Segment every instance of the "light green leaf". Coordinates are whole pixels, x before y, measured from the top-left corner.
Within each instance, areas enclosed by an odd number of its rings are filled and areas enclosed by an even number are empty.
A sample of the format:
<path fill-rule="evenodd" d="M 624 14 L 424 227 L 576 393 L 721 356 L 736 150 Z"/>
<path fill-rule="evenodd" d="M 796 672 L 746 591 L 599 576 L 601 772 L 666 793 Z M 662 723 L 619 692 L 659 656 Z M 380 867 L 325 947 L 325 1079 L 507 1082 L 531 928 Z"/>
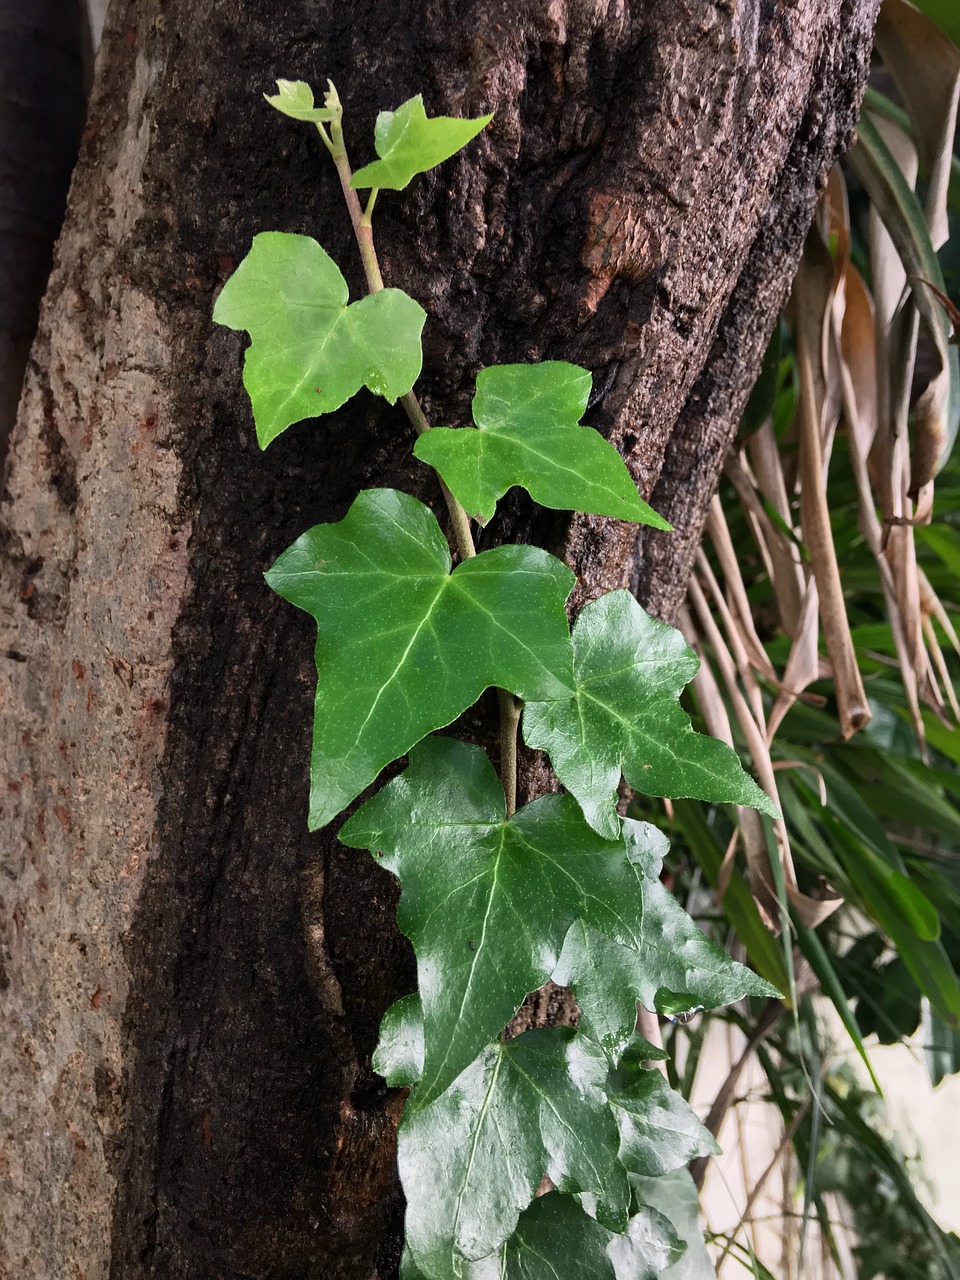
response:
<path fill-rule="evenodd" d="M 613 1073 L 614 1080 L 608 1087 L 609 1101 L 616 1114 L 620 1133 L 620 1160 L 629 1171 L 656 1178 L 682 1167 L 696 1157 L 720 1153 L 718 1144 L 680 1095 L 671 1089 L 659 1071 L 641 1069 L 632 1063 Z"/>
<path fill-rule="evenodd" d="M 266 231 L 254 237 L 251 250 L 224 286 L 214 309 L 214 321 L 232 329 L 248 331 L 252 340 L 245 357 L 243 379 L 251 400 L 258 438 L 262 449 L 293 423 L 337 410 L 364 386 L 392 403 L 411 389 L 421 370 L 422 357 L 420 337 L 426 314 L 417 302 L 398 289 L 386 289 L 348 305 L 349 291 L 340 270 L 317 242 L 308 236 Z"/>
<path fill-rule="evenodd" d="M 372 162 L 354 173 L 351 184 L 356 189 L 373 188 L 404 189 L 414 176 L 438 165 L 466 146 L 493 118 L 492 114 L 473 119 L 445 117 L 427 118 L 421 97 L 417 95 L 392 112 L 380 112 L 375 125 L 375 147 L 380 160 Z"/>
<path fill-rule="evenodd" d="M 491 1044 L 440 1098 L 422 1110 L 407 1109 L 400 1127 L 398 1161 L 407 1204 L 405 1238 L 423 1275 L 439 1280 L 450 1280 L 461 1257 L 478 1261 L 496 1250 L 512 1235 L 521 1211 L 531 1203 L 545 1173 L 560 1191 L 601 1193 L 621 1203 L 626 1220 L 630 1196 L 625 1172 L 617 1159 L 619 1132 L 602 1090 L 607 1076 L 607 1060 L 594 1044 L 565 1027 L 546 1031 L 531 1031 L 505 1044 Z"/>
<path fill-rule="evenodd" d="M 478 374 L 472 412 L 476 429 L 436 428 L 418 437 L 414 455 L 435 468 L 467 511 L 483 524 L 493 516 L 497 502 L 513 485 L 523 486 L 540 506 L 605 515 L 669 530 L 671 526 L 642 501 L 619 452 L 592 428 L 578 425 L 587 405 L 592 375 L 577 366 L 562 362 L 546 362 L 534 365 L 504 365 L 484 369 Z"/>
<path fill-rule="evenodd" d="M 375 779 L 380 770 L 431 731 L 449 723 L 471 705 L 488 686 L 501 686 L 522 698 L 566 696 L 572 685 L 570 640 L 563 603 L 575 580 L 567 566 L 540 549 L 514 545 L 495 548 L 461 564 L 451 574 L 449 548 L 432 511 L 411 496 L 392 489 L 362 491 L 340 522 L 315 526 L 281 555 L 266 577 L 274 591 L 317 619 L 317 684 L 309 825 L 312 831 L 326 824 Z"/>
<path fill-rule="evenodd" d="M 319 108 L 314 106 L 314 97 L 312 89 L 306 82 L 277 79 L 278 94 L 272 96 L 264 94 L 265 100 L 281 113 L 297 120 L 314 123 L 330 122 L 339 114 L 328 107 Z"/>
<path fill-rule="evenodd" d="M 409 769 L 387 785 L 346 823 L 339 836 L 345 844 L 375 851 L 402 884 L 397 923 L 414 944 L 424 1019 L 424 1078 L 408 1105 L 422 1109 L 439 1096 L 507 1023 L 527 993 L 542 986 L 554 971 L 564 936 L 574 919 L 581 916 L 622 943 L 640 946 L 641 884 L 622 843 L 605 842 L 589 829 L 572 797 L 552 795 L 539 799 L 506 820 L 502 788 L 485 754 L 477 747 L 443 738 L 431 738 L 411 752 Z"/>
<path fill-rule="evenodd" d="M 423 1064 L 423 1017 L 419 995 L 411 994 L 398 1000 L 388 1008 L 381 1022 L 379 1041 L 372 1059 L 372 1069 L 383 1076 L 390 1087 L 406 1087 L 414 1085 L 421 1077 Z"/>
<path fill-rule="evenodd" d="M 635 790 L 654 796 L 684 797 L 749 805 L 779 817 L 773 803 L 743 769 L 735 753 L 719 740 L 695 733 L 677 698 L 684 685 L 693 677 L 699 662 L 678 631 L 650 617 L 627 591 L 613 591 L 585 607 L 578 618 L 573 634 L 576 695 L 567 701 L 527 704 L 522 720 L 527 745 L 546 751 L 561 782 L 579 800 L 588 822 L 600 834 L 614 839 L 621 825 L 615 809 L 621 773 Z"/>
<path fill-rule="evenodd" d="M 678 1237 L 687 1245 L 681 1258 L 661 1274 L 661 1280 L 716 1280 L 716 1272 L 705 1247 L 699 1219 L 699 1207 L 697 1191 L 689 1172 L 683 1168 L 661 1177 L 652 1178 L 630 1175 L 630 1181 L 639 1203 L 658 1211 L 670 1222 Z"/>

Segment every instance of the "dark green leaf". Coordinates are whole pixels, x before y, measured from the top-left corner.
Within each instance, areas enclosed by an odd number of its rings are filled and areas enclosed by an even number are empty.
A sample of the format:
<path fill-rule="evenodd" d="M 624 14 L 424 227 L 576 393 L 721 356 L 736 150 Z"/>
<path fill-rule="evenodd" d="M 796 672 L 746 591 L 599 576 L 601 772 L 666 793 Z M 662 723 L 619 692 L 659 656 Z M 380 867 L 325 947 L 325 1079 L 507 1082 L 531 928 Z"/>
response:
<path fill-rule="evenodd" d="M 528 745 L 548 752 L 559 779 L 579 801 L 591 826 L 600 834 L 615 839 L 620 823 L 615 808 L 621 773 L 635 790 L 655 796 L 684 797 L 751 805 L 776 816 L 777 811 L 762 789 L 745 773 L 735 753 L 723 742 L 694 732 L 677 696 L 697 670 L 697 658 L 677 630 L 650 617 L 627 591 L 614 591 L 585 606 L 573 631 L 576 697 L 546 704 L 531 700 L 524 712 L 524 736 Z"/>
<path fill-rule="evenodd" d="M 514 485 L 522 486 L 542 506 L 604 515 L 666 529 L 672 527 L 642 501 L 618 451 L 592 428 L 578 425 L 587 405 L 592 376 L 585 370 L 565 362 L 546 362 L 534 365 L 509 365 L 486 368 L 478 374 L 472 412 L 476 429 L 435 428 L 417 438 L 415 455 L 435 468 L 467 511 L 483 524 L 493 516 L 497 501 Z"/>
<path fill-rule="evenodd" d="M 924 1002 L 922 1013 L 923 1044 L 928 1073 L 933 1087 L 937 1086 L 947 1077 L 960 1071 L 960 1029 L 951 1026 L 930 1009 L 929 1002 Z"/>
<path fill-rule="evenodd" d="M 537 1199 L 521 1216 L 514 1237 L 491 1257 L 463 1266 L 462 1280 L 655 1280 L 680 1254 L 683 1247 L 666 1218 L 651 1209 L 644 1209 L 632 1218 L 625 1234 L 614 1235 L 586 1213 L 573 1197 L 554 1192 Z M 401 1272 L 403 1280 L 424 1280 L 423 1273 L 407 1264 Z"/>
<path fill-rule="evenodd" d="M 309 824 L 312 831 L 328 822 L 377 777 L 380 770 L 433 730 L 449 723 L 492 685 L 506 688 L 521 698 L 564 696 L 571 686 L 570 645 L 564 602 L 575 578 L 568 568 L 539 548 L 500 546 L 460 564 L 451 574 L 448 546 L 431 510 L 407 494 L 387 489 L 361 492 L 341 522 L 313 527 L 279 558 L 266 579 L 280 596 L 312 615 L 317 621 L 316 665 L 318 669 Z"/>
<path fill-rule="evenodd" d="M 407 1201 L 406 1240 L 423 1275 L 440 1280 L 456 1275 L 459 1258 L 482 1259 L 499 1248 L 514 1231 L 520 1212 L 531 1203 L 545 1173 L 559 1190 L 611 1195 L 627 1217 L 629 1193 L 625 1172 L 617 1159 L 618 1131 L 602 1090 L 607 1076 L 606 1058 L 595 1045 L 566 1028 L 530 1032 L 504 1044 L 490 1045 L 444 1094 L 426 1108 L 406 1111 L 399 1132 L 399 1167 Z"/>
<path fill-rule="evenodd" d="M 801 921 L 793 920 L 797 943 L 819 981 L 824 993 L 832 1002 L 838 1014 L 866 1068 L 878 1093 L 882 1091 L 849 1004 L 845 996 L 830 956 L 815 931 L 806 927 Z"/>
<path fill-rule="evenodd" d="M 616 1114 L 621 1136 L 620 1160 L 630 1172 L 655 1178 L 682 1167 L 698 1156 L 713 1155 L 720 1152 L 718 1144 L 680 1095 L 671 1089 L 659 1071 L 654 1069 L 639 1069 L 631 1063 L 613 1073 L 608 1090 L 609 1101 Z"/>
<path fill-rule="evenodd" d="M 415 946 L 424 1019 L 425 1054 L 423 1079 L 409 1105 L 425 1107 L 442 1093 L 508 1021 L 526 994 L 540 987 L 554 971 L 565 933 L 575 918 L 582 917 L 625 944 L 639 946 L 642 900 L 639 880 L 622 843 L 603 842 L 589 829 L 571 797 L 552 795 L 537 800 L 506 820 L 503 792 L 490 763 L 478 747 L 434 737 L 411 752 L 409 769 L 378 792 L 344 827 L 339 836 L 344 843 L 383 854 L 383 862 L 402 882 L 397 922 Z"/>
<path fill-rule="evenodd" d="M 422 97 L 418 95 L 391 112 L 380 112 L 375 127 L 375 148 L 380 159 L 363 167 L 353 175 L 351 186 L 357 189 L 375 188 L 403 189 L 414 176 L 438 165 L 459 151 L 493 119 L 492 114 L 474 119 L 443 117 L 427 118 Z"/>
<path fill-rule="evenodd" d="M 629 950 L 578 920 L 568 932 L 553 981 L 575 989 L 585 1031 L 597 1040 L 615 1062 L 636 1025 L 636 1003 L 665 1014 L 718 1007 L 749 995 L 777 997 L 777 990 L 749 969 L 731 960 L 726 952 L 708 939 L 665 887 L 656 880 L 644 879 L 642 941 L 639 951 Z"/>
<path fill-rule="evenodd" d="M 232 329 L 248 331 L 253 342 L 245 355 L 243 380 L 251 400 L 258 440 L 263 449 L 292 423 L 336 410 L 364 386 L 392 403 L 411 389 L 421 370 L 421 335 L 426 313 L 413 299 L 398 289 L 386 289 L 348 305 L 348 287 L 337 266 L 316 241 L 306 236 L 266 231 L 254 237 L 251 250 L 224 286 L 214 309 L 214 321 Z"/>
<path fill-rule="evenodd" d="M 630 1182 L 640 1204 L 658 1211 L 670 1222 L 680 1240 L 687 1245 L 680 1259 L 661 1274 L 661 1280 L 716 1280 L 716 1273 L 705 1247 L 699 1217 L 699 1202 L 696 1188 L 688 1171 L 679 1169 L 667 1175 L 653 1178 L 630 1175 Z"/>

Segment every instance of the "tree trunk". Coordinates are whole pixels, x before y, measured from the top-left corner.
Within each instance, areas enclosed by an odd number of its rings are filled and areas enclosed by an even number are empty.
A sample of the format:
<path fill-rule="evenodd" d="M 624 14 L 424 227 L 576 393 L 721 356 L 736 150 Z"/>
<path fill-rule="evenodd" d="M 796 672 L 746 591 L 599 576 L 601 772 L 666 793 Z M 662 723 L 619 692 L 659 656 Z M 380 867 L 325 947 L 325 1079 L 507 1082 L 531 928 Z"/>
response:
<path fill-rule="evenodd" d="M 84 66 L 89 46 L 89 30 L 79 0 L 0 0 L 0 467 L 15 418 L 27 359 L 36 327 L 40 302 L 50 270 L 53 244 L 61 226 L 70 176 L 76 157 L 85 108 Z"/>
<path fill-rule="evenodd" d="M 393 1166 L 398 1099 L 369 1068 L 381 1012 L 415 982 L 410 949 L 395 927 L 396 886 L 372 861 L 305 827 L 313 675 L 310 623 L 264 588 L 261 572 L 307 526 L 340 518 L 361 486 L 395 484 L 436 502 L 431 476 L 410 458 L 411 435 L 401 413 L 363 395 L 329 418 L 289 430 L 260 457 L 240 379 L 243 341 L 210 321 L 215 292 L 261 228 L 308 232 L 321 240 L 359 292 L 361 275 L 332 170 L 312 130 L 279 117 L 259 97 L 276 76 L 338 83 L 355 161 L 370 159 L 374 114 L 422 91 L 430 114 L 498 114 L 470 151 L 377 205 L 383 273 L 428 307 L 422 399 L 433 422 L 463 421 L 477 369 L 496 362 L 563 357 L 592 370 L 597 401 L 588 419 L 620 445 L 642 487 L 679 530 L 656 537 L 606 519 L 550 517 L 511 497 L 483 541 L 532 536 L 578 568 L 580 601 L 628 581 L 664 617 L 677 606 L 721 462 L 792 274 L 820 184 L 852 134 L 877 0 L 515 0 L 411 0 L 345 8 L 325 0 L 124 0 L 109 13 L 88 126 L 11 451 L 0 568 L 15 610 L 3 623 L 2 917 L 4 1042 L 0 1046 L 0 1277 L 33 1278 L 388 1277 L 396 1274 L 401 1204 Z"/>

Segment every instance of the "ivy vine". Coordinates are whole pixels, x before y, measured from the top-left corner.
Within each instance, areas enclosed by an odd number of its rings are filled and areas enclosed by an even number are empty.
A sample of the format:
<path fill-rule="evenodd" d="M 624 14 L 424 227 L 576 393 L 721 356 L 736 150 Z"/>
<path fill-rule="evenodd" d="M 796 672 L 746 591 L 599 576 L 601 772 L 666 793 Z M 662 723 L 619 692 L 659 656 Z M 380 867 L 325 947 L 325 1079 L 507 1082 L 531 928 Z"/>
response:
<path fill-rule="evenodd" d="M 371 219 L 380 189 L 400 189 L 468 144 L 491 119 L 428 118 L 419 96 L 377 117 L 375 161 L 352 173 L 343 137 L 341 104 L 332 83 L 318 107 L 307 84 L 282 80 L 268 102 L 283 114 L 315 126 L 337 169 L 364 265 L 368 295 L 351 303 L 340 268 L 311 237 L 261 232 L 217 299 L 214 319 L 250 335 L 243 376 L 262 448 L 293 424 L 337 409 L 362 388 L 404 408 L 417 434 L 414 454 L 436 469 L 449 513 L 457 562 L 431 509 L 393 488 L 362 491 L 341 521 L 310 528 L 265 575 L 271 588 L 317 621 L 317 685 L 308 827 L 329 824 L 399 756 L 409 764 L 341 827 L 343 844 L 370 851 L 402 884 L 398 921 L 417 954 L 419 992 L 394 1004 L 383 1020 L 374 1066 L 392 1086 L 410 1089 L 399 1131 L 399 1168 L 407 1203 L 403 1280 L 635 1279 L 658 1276 L 684 1253 L 689 1280 L 712 1274 L 696 1228 L 695 1194 L 683 1166 L 716 1146 L 687 1105 L 649 1064 L 663 1053 L 636 1035 L 637 1005 L 668 1014 L 776 992 L 708 940 L 659 881 L 666 840 L 654 827 L 620 817 L 615 806 L 621 775 L 646 794 L 773 807 L 726 745 L 694 732 L 677 698 L 697 666 L 680 633 L 652 619 L 622 590 L 604 596 L 583 609 L 571 633 L 564 607 L 575 577 L 566 565 L 536 546 L 507 545 L 476 554 L 470 521 L 487 522 L 505 491 L 519 484 L 542 505 L 670 528 L 640 497 L 617 450 L 582 422 L 591 374 L 566 362 L 491 367 L 478 374 L 471 427 L 431 429 L 412 390 L 421 370 L 424 311 L 413 298 L 382 283 Z M 581 1011 L 578 1029 L 533 1030 L 506 1041 L 502 1031 L 526 996 L 550 979 L 574 989 Z M 437 735 L 491 687 L 500 691 L 501 778 L 480 748 Z M 566 794 L 543 796 L 515 812 L 517 736 L 521 710 L 525 743 L 548 753 Z"/>

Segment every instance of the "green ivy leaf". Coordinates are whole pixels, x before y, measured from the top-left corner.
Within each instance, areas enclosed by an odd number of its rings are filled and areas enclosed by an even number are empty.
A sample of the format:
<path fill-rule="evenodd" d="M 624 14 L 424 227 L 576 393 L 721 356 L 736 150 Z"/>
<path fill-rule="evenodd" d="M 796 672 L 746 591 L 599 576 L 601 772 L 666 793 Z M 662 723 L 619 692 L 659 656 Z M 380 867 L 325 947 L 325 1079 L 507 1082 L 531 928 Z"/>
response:
<path fill-rule="evenodd" d="M 640 883 L 622 844 L 602 841 L 587 827 L 572 797 L 552 795 L 539 799 L 506 820 L 502 787 L 484 753 L 477 747 L 443 738 L 430 738 L 411 752 L 409 769 L 388 784 L 344 825 L 339 837 L 345 844 L 378 852 L 402 885 L 397 922 L 416 950 L 425 1039 L 423 1079 L 408 1105 L 423 1108 L 443 1093 L 511 1017 L 527 993 L 540 987 L 553 972 L 567 928 L 579 915 L 625 944 L 640 946 Z"/>
<path fill-rule="evenodd" d="M 337 410 L 364 386 L 392 404 L 411 389 L 421 370 L 422 357 L 420 336 L 426 316 L 422 307 L 399 289 L 386 289 L 348 305 L 349 291 L 340 270 L 318 243 L 308 236 L 266 231 L 254 236 L 252 248 L 222 289 L 214 309 L 214 321 L 232 329 L 248 331 L 252 341 L 245 355 L 243 381 L 251 400 L 258 440 L 262 449 L 293 423 Z"/>
<path fill-rule="evenodd" d="M 521 485 L 542 506 L 604 515 L 668 530 L 672 527 L 642 501 L 619 452 L 591 427 L 578 425 L 587 405 L 592 375 L 577 366 L 562 362 L 546 362 L 534 365 L 505 365 L 483 369 L 478 376 L 472 414 L 477 429 L 436 428 L 418 437 L 414 455 L 435 468 L 467 511 L 483 524 L 493 516 L 497 502 L 512 486 Z"/>
<path fill-rule="evenodd" d="M 677 696 L 697 670 L 698 660 L 677 630 L 650 617 L 627 591 L 608 593 L 582 609 L 573 632 L 576 696 L 566 702 L 528 703 L 524 712 L 524 738 L 529 746 L 548 752 L 559 779 L 580 802 L 588 822 L 600 834 L 614 839 L 621 823 L 615 808 L 621 772 L 631 786 L 644 794 L 750 805 L 776 817 L 779 813 L 761 788 L 745 773 L 735 753 L 723 742 L 694 732 Z"/>
<path fill-rule="evenodd" d="M 683 1246 L 665 1217 L 646 1207 L 631 1219 L 626 1233 L 614 1235 L 588 1214 L 575 1198 L 556 1192 L 540 1197 L 521 1215 L 515 1234 L 496 1253 L 480 1261 L 462 1263 L 461 1280 L 564 1280 L 657 1280 L 665 1268 L 680 1256 Z M 408 1250 L 401 1265 L 401 1280 L 427 1280 Z"/>
<path fill-rule="evenodd" d="M 461 1264 L 460 1280 L 647 1280 L 675 1274 L 664 1268 L 683 1254 L 684 1243 L 673 1230 L 671 1221 L 657 1210 L 643 1207 L 632 1217 L 625 1234 L 611 1234 L 570 1197 L 555 1193 L 539 1198 L 521 1217 L 519 1227 L 509 1243 L 485 1260 Z M 406 1248 L 401 1261 L 400 1280 L 428 1280 Z"/>
<path fill-rule="evenodd" d="M 638 954 L 620 945 L 578 919 L 569 929 L 552 980 L 559 985 L 573 988 L 581 1014 L 579 1025 L 584 1033 L 597 1041 L 612 1062 L 616 1063 L 629 1044 L 637 1023 L 638 990 L 643 979 Z"/>
<path fill-rule="evenodd" d="M 421 1077 L 423 1065 L 423 1017 L 419 994 L 412 994 L 401 998 L 388 1008 L 381 1021 L 379 1039 L 372 1061 L 373 1070 L 383 1076 L 390 1087 L 406 1087 L 414 1085 Z"/>
<path fill-rule="evenodd" d="M 665 1269 L 682 1256 L 685 1244 L 677 1235 L 669 1219 L 655 1209 L 642 1204 L 630 1219 L 627 1231 L 621 1235 L 614 1235 L 607 1244 L 606 1254 L 613 1266 L 615 1280 L 657 1280 L 665 1274 Z"/>
<path fill-rule="evenodd" d="M 708 1009 L 717 1008 L 748 996 L 778 998 L 782 993 L 746 966 L 732 960 L 723 949 L 706 937 L 668 889 L 658 881 L 645 880 L 643 886 L 644 910 L 650 913 L 639 958 L 648 976 L 637 997 L 645 1006 L 670 1015 L 696 1008 Z"/>
<path fill-rule="evenodd" d="M 635 865 L 642 868 L 643 913 L 640 948 L 628 949 L 579 920 L 573 924 L 567 934 L 553 980 L 574 989 L 581 1012 L 581 1029 L 599 1042 L 615 1064 L 630 1041 L 636 1025 L 636 1005 L 668 1015 L 695 1009 L 714 1009 L 747 996 L 776 997 L 781 993 L 750 969 L 732 960 L 724 950 L 710 940 L 658 879 L 659 869 L 666 843 L 661 833 L 649 825 L 626 819 L 623 825 L 628 854 Z"/>
<path fill-rule="evenodd" d="M 671 1088 L 659 1071 L 640 1068 L 631 1062 L 613 1073 L 613 1083 L 608 1089 L 609 1102 L 617 1117 L 621 1139 L 619 1155 L 621 1163 L 631 1172 L 657 1177 L 682 1167 L 698 1156 L 718 1154 L 720 1147 L 682 1097 Z"/>
<path fill-rule="evenodd" d="M 337 112 L 327 107 L 315 108 L 312 88 L 306 82 L 277 79 L 278 94 L 274 95 L 264 95 L 265 100 L 278 111 L 296 120 L 314 123 L 322 123 L 329 122 L 336 118 Z"/>
<path fill-rule="evenodd" d="M 317 619 L 317 684 L 309 825 L 312 831 L 326 824 L 375 779 L 380 770 L 431 731 L 449 723 L 471 705 L 488 686 L 503 686 L 521 698 L 566 696 L 572 686 L 571 650 L 564 603 L 575 577 L 564 564 L 540 549 L 514 545 L 495 548 L 461 564 L 451 573 L 448 545 L 431 510 L 409 495 L 386 489 L 362 491 L 340 522 L 315 526 L 283 553 L 265 577 L 276 593 Z"/>
<path fill-rule="evenodd" d="M 669 1174 L 655 1178 L 630 1175 L 630 1181 L 636 1198 L 640 1204 L 657 1211 L 668 1220 L 679 1238 L 686 1246 L 683 1256 L 660 1275 L 662 1280 L 716 1280 L 716 1272 L 705 1247 L 699 1217 L 699 1201 L 696 1187 L 687 1169 L 679 1169 Z"/>
<path fill-rule="evenodd" d="M 354 189 L 383 188 L 398 190 L 405 188 L 413 177 L 438 165 L 466 146 L 492 119 L 492 114 L 473 119 L 443 117 L 427 118 L 421 96 L 417 95 L 392 112 L 380 112 L 375 127 L 375 148 L 380 159 L 369 164 L 354 173 L 351 184 Z"/>
<path fill-rule="evenodd" d="M 491 1044 L 442 1096 L 426 1108 L 406 1112 L 400 1127 L 398 1161 L 407 1202 L 406 1239 L 423 1274 L 436 1280 L 450 1280 L 460 1258 L 481 1259 L 497 1250 L 514 1232 L 520 1214 L 532 1201 L 545 1173 L 564 1192 L 594 1192 L 621 1205 L 625 1224 L 631 1196 L 623 1166 L 618 1162 L 619 1129 L 602 1090 L 607 1078 L 607 1060 L 594 1044 L 565 1027 L 546 1031 L 531 1031 L 505 1044 Z"/>

